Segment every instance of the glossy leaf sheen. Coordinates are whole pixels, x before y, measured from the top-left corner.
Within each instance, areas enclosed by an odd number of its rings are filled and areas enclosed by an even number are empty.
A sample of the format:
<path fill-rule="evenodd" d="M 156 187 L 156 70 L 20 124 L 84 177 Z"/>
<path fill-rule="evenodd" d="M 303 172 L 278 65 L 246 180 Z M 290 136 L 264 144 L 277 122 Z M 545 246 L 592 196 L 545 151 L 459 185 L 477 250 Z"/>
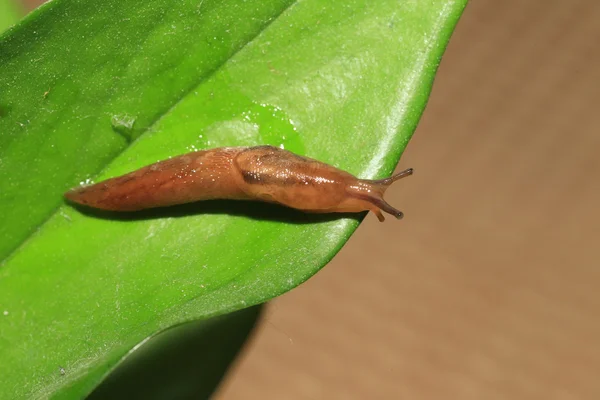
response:
<path fill-rule="evenodd" d="M 89 392 L 128 350 L 151 334 L 183 321 L 215 316 L 263 302 L 302 283 L 328 262 L 357 226 L 358 220 L 305 215 L 272 206 L 229 202 L 212 202 L 141 214 L 139 218 L 108 218 L 104 215 L 86 214 L 63 203 L 62 192 L 85 179 L 104 179 L 174 155 L 201 148 L 271 143 L 324 161 L 366 178 L 386 176 L 393 170 L 423 110 L 441 54 L 466 1 L 462 0 L 324 2 L 316 0 L 179 1 L 55 0 L 34 12 L 0 39 L 0 216 L 0 398 L 69 397 Z"/>

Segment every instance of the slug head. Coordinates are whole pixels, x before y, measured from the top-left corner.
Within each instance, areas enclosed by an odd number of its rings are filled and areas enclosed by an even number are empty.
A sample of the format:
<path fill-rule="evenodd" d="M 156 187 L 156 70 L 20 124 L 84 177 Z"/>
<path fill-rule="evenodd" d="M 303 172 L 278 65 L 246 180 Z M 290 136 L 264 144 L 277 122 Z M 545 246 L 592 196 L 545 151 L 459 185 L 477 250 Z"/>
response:
<path fill-rule="evenodd" d="M 398 180 L 413 174 L 413 169 L 409 168 L 398 173 L 388 178 L 376 180 L 359 179 L 356 184 L 349 187 L 349 191 L 351 198 L 358 200 L 362 209 L 370 210 L 378 216 L 379 221 L 384 222 L 385 218 L 382 212 L 385 212 L 399 219 L 403 218 L 403 213 L 386 202 L 382 197 L 391 184 Z"/>

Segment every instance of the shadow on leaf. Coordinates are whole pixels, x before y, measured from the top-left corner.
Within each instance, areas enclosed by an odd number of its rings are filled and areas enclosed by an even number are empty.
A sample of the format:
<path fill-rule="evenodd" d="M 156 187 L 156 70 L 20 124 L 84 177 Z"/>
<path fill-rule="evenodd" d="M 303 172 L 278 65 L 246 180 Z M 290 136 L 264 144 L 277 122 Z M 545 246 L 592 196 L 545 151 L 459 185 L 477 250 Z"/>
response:
<path fill-rule="evenodd" d="M 111 399 L 209 399 L 243 345 L 252 334 L 262 313 L 263 306 L 259 305 L 214 318 L 186 323 L 170 328 L 154 336 L 126 357 L 87 398 L 88 400 Z"/>
<path fill-rule="evenodd" d="M 257 220 L 277 221 L 292 224 L 309 224 L 324 223 L 343 218 L 350 218 L 360 221 L 367 213 L 307 213 L 294 209 L 274 204 L 250 201 L 234 200 L 205 200 L 181 205 L 143 210 L 134 212 L 119 212 L 96 209 L 68 202 L 83 214 L 93 217 L 111 220 L 125 221 L 134 220 L 147 220 L 163 218 L 176 218 L 199 214 L 214 215 L 226 215 L 239 216 Z"/>

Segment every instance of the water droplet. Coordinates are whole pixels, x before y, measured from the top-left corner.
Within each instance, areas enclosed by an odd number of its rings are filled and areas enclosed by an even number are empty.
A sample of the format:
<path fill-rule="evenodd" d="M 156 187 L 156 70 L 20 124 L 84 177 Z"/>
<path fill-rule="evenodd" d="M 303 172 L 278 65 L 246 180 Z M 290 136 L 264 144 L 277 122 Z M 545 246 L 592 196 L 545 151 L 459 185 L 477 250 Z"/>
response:
<path fill-rule="evenodd" d="M 251 146 L 267 144 L 284 148 L 299 154 L 305 154 L 305 149 L 298 125 L 275 100 L 271 101 L 256 101 L 250 98 L 237 87 L 236 82 L 230 82 L 227 74 L 218 74 L 213 78 L 199 86 L 196 90 L 198 95 L 189 97 L 179 105 L 177 112 L 183 115 L 193 115 L 193 118 L 182 119 L 176 124 L 162 126 L 158 129 L 169 129 L 176 128 L 189 132 L 193 132 L 186 143 L 181 144 L 186 147 L 193 146 L 199 149 L 227 146 Z"/>
<path fill-rule="evenodd" d="M 137 117 L 127 114 L 116 114 L 111 117 L 111 123 L 113 130 L 118 133 L 122 136 L 129 142 L 133 141 L 133 128 Z"/>
<path fill-rule="evenodd" d="M 290 150 L 302 154 L 304 153 L 304 147 L 293 120 L 287 116 L 285 112 L 279 107 L 262 103 L 260 104 L 255 104 L 248 110 L 246 114 L 249 118 L 249 120 L 259 126 L 259 134 L 262 143 L 269 144 Z"/>
<path fill-rule="evenodd" d="M 280 107 L 262 103 L 255 103 L 248 100 L 241 102 L 233 102 L 232 108 L 224 110 L 223 108 L 219 109 L 223 119 L 214 122 L 203 129 L 202 134 L 197 135 L 200 140 L 198 147 L 207 148 L 212 147 L 215 141 L 207 138 L 218 138 L 217 145 L 224 146 L 231 146 L 235 145 L 248 146 L 263 144 L 268 144 L 292 151 L 304 155 L 304 146 L 294 123 Z M 212 113 L 213 118 L 218 116 Z"/>

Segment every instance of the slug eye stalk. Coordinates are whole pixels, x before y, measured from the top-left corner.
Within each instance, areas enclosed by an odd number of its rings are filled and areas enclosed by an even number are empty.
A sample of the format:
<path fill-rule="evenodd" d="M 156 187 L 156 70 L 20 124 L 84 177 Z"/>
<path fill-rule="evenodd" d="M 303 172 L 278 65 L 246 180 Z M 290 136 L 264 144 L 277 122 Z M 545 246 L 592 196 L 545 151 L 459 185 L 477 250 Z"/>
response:
<path fill-rule="evenodd" d="M 402 219 L 404 215 L 403 212 L 393 207 L 382 198 L 386 190 L 395 182 L 403 178 L 413 175 L 413 168 L 408 168 L 390 177 L 377 180 L 370 180 L 362 179 L 358 182 L 367 189 L 368 194 L 360 194 L 355 195 L 373 205 L 373 207 L 369 209 L 375 213 L 379 220 L 379 221 L 383 222 L 385 218 L 382 211 L 394 216 L 398 219 Z"/>

